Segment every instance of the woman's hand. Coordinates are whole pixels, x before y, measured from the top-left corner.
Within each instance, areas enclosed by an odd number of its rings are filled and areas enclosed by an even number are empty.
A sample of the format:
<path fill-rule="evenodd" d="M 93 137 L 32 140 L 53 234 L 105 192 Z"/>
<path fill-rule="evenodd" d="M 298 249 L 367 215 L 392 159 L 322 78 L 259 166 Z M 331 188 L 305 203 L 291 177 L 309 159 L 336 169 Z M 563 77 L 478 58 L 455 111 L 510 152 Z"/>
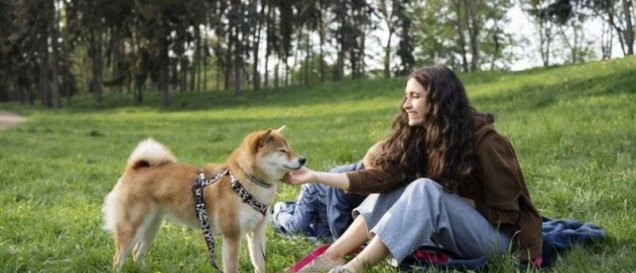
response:
<path fill-rule="evenodd" d="M 313 182 L 318 182 L 316 172 L 306 167 L 301 167 L 303 168 L 293 171 L 289 172 L 289 175 L 287 180 L 290 184 L 297 185 Z"/>
<path fill-rule="evenodd" d="M 285 181 L 293 185 L 298 185 L 306 183 L 321 183 L 326 185 L 344 190 L 348 190 L 350 181 L 345 173 L 334 173 L 318 172 L 313 170 L 306 167 L 302 167 L 302 168 L 288 173 L 285 178 Z"/>

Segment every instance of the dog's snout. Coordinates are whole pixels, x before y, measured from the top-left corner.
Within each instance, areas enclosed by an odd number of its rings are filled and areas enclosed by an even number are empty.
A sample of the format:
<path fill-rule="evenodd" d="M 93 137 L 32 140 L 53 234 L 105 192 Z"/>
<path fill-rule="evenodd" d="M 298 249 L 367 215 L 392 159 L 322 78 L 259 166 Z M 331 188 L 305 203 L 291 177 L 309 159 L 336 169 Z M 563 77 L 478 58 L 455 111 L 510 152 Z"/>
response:
<path fill-rule="evenodd" d="M 298 160 L 301 166 L 302 166 L 306 163 L 306 159 L 305 158 L 301 158 Z"/>

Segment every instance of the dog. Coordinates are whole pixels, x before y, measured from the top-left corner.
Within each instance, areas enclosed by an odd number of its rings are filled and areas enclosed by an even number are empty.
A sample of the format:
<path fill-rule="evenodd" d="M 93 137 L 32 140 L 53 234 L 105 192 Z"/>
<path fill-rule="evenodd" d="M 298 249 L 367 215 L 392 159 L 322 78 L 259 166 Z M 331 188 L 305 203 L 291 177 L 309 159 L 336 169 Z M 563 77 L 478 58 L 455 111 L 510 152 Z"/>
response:
<path fill-rule="evenodd" d="M 376 163 L 377 159 L 382 156 L 382 155 L 386 141 L 387 140 L 382 140 L 377 142 L 368 149 L 365 155 L 362 160 L 362 163 L 365 169 L 376 169 L 380 167 L 376 165 Z"/>
<path fill-rule="evenodd" d="M 202 168 L 192 165 L 179 163 L 167 148 L 151 138 L 144 140 L 138 144 L 128 159 L 124 172 L 112 190 L 105 198 L 104 209 L 105 230 L 112 232 L 115 244 L 115 253 L 113 259 L 113 268 L 120 272 L 128 255 L 134 251 L 134 259 L 136 263 L 141 263 L 164 219 L 169 218 L 186 225 L 200 227 L 195 210 L 195 200 L 193 192 L 193 184 L 201 169 L 207 178 L 219 175 L 218 181 L 202 189 L 210 225 L 213 233 L 223 237 L 222 256 L 224 273 L 237 272 L 240 241 L 246 234 L 251 261 L 257 273 L 265 272 L 265 229 L 269 212 L 260 212 L 245 202 L 233 189 L 231 175 L 220 175 L 225 169 L 258 201 L 269 206 L 275 198 L 277 185 L 290 171 L 300 169 L 305 163 L 305 158 L 294 152 L 282 134 L 284 126 L 276 130 L 269 129 L 253 132 L 247 135 L 236 149 L 230 154 L 225 163 L 207 164 Z"/>

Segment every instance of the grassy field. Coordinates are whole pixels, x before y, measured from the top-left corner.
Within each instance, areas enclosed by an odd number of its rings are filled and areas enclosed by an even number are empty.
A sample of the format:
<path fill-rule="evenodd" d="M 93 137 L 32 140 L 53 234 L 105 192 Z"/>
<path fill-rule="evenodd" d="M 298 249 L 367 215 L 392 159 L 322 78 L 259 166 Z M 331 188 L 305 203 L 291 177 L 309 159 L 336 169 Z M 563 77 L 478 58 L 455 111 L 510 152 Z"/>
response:
<path fill-rule="evenodd" d="M 109 94 L 101 106 L 96 107 L 89 96 L 74 99 L 73 106 L 58 111 L 16 104 L 0 104 L 0 109 L 15 111 L 29 118 L 28 122 L 0 133 L 0 272 L 110 272 L 113 247 L 111 236 L 102 230 L 101 202 L 115 183 L 130 152 L 141 139 L 151 136 L 169 146 L 180 161 L 196 164 L 222 161 L 245 134 L 253 130 L 287 125 L 287 136 L 296 151 L 307 157 L 309 167 L 323 169 L 360 159 L 371 144 L 386 135 L 402 95 L 403 80 L 370 80 L 254 92 L 237 97 L 227 93 L 200 93 L 174 94 L 172 107 L 159 108 L 158 96 L 148 95 L 145 104 L 136 105 L 130 94 Z M 636 272 L 636 58 L 518 72 L 489 72 L 461 75 L 473 104 L 480 110 L 495 113 L 497 129 L 509 137 L 515 147 L 535 204 L 546 217 L 572 218 L 602 226 L 607 231 L 608 240 L 588 248 L 571 251 L 559 260 L 553 272 Z M 142 268 L 128 262 L 124 272 L 211 272 L 199 230 L 166 223 L 157 237 Z M 312 249 L 313 245 L 308 241 L 280 239 L 268 228 L 268 272 L 280 272 Z M 491 272 L 512 272 L 514 267 L 505 258 L 492 262 Z M 283 184 L 277 200 L 292 200 L 298 188 Z M 241 272 L 251 272 L 247 251 L 244 247 L 241 251 Z M 397 272 L 387 266 L 380 266 L 372 272 Z"/>

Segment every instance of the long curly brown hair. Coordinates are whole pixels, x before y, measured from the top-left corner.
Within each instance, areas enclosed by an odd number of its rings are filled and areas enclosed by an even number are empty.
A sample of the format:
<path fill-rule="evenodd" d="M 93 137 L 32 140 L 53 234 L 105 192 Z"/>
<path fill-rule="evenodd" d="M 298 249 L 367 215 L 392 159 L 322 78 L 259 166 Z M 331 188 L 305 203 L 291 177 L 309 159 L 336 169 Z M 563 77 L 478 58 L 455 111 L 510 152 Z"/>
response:
<path fill-rule="evenodd" d="M 447 191 L 456 192 L 459 183 L 464 183 L 472 180 L 478 169 L 473 140 L 474 132 L 474 116 L 476 111 L 469 102 L 464 86 L 452 70 L 443 66 L 427 66 L 414 71 L 406 80 L 415 79 L 426 89 L 426 106 L 423 126 L 416 126 L 412 127 L 408 125 L 408 115 L 402 107 L 404 100 L 400 106 L 400 111 L 393 121 L 391 134 L 388 138 L 383 148 L 383 154 L 375 159 L 375 164 L 381 168 L 386 169 L 398 168 L 403 171 L 404 179 L 413 179 L 417 177 L 427 177 L 443 185 Z"/>

